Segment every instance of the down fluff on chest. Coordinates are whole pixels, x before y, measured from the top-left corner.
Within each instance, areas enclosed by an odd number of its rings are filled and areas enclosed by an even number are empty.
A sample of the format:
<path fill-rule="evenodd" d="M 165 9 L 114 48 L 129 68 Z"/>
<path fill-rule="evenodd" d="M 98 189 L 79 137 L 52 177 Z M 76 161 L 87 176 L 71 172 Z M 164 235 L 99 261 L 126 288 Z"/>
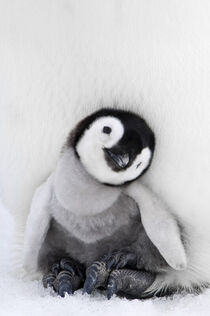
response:
<path fill-rule="evenodd" d="M 131 244 L 137 239 L 141 225 L 140 212 L 134 200 L 122 193 L 113 205 L 101 213 L 94 216 L 77 216 L 65 210 L 53 201 L 52 216 L 53 216 L 50 227 L 43 246 L 45 255 L 48 253 L 50 257 L 55 257 L 60 254 L 69 256 L 80 261 L 81 262 L 88 265 L 102 256 L 114 250 L 128 247 Z"/>

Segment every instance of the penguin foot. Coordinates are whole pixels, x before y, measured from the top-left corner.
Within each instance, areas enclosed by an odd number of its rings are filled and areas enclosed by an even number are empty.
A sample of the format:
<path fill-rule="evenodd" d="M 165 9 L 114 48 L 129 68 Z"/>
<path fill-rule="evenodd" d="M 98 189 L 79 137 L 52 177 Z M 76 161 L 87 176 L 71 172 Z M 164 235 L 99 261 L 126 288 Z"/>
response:
<path fill-rule="evenodd" d="M 79 276 L 75 275 L 68 271 L 61 271 L 56 278 L 53 284 L 53 286 L 56 292 L 62 297 L 64 297 L 66 293 L 68 294 L 72 294 L 78 289 L 81 287 L 81 279 Z"/>
<path fill-rule="evenodd" d="M 106 288 L 108 277 L 109 279 L 110 272 L 114 269 L 122 268 L 126 266 L 132 267 L 136 266 L 136 255 L 125 251 L 115 251 L 110 255 L 106 255 L 104 256 L 99 260 L 95 262 L 90 266 L 87 268 L 86 273 L 86 278 L 83 289 L 83 293 L 91 294 L 95 289 L 100 288 Z"/>
<path fill-rule="evenodd" d="M 102 261 L 97 261 L 93 263 L 90 267 L 87 268 L 86 273 L 86 278 L 83 289 L 83 293 L 91 294 L 95 289 L 100 287 L 105 288 L 109 275 L 109 271 L 107 270 L 106 263 L 105 261 L 101 260 Z"/>
<path fill-rule="evenodd" d="M 155 279 L 155 274 L 150 272 L 126 269 L 121 269 L 119 270 L 115 270 L 111 272 L 108 280 L 107 287 L 107 298 L 109 299 L 115 294 L 132 299 L 148 298 L 152 296 L 153 295 L 147 295 L 143 293 L 151 286 Z"/>
<path fill-rule="evenodd" d="M 134 269 L 136 268 L 137 264 L 137 257 L 135 253 L 132 253 L 124 251 L 118 251 L 113 253 L 109 256 L 107 256 L 106 261 L 107 265 L 107 269 L 110 271 L 115 270 L 113 269 L 118 269 L 122 268 L 127 267 Z"/>
<path fill-rule="evenodd" d="M 98 288 L 104 288 L 107 292 L 107 298 L 109 299 L 115 294 L 129 298 L 148 298 L 154 295 L 148 295 L 144 293 L 151 285 L 154 281 L 156 276 L 154 273 L 142 270 L 136 270 L 137 258 L 136 254 L 120 251 L 108 256 L 104 256 L 101 260 L 94 262 L 91 266 L 87 268 L 86 273 L 86 278 L 83 289 L 83 293 L 91 294 L 94 290 Z"/>
<path fill-rule="evenodd" d="M 84 268 L 81 264 L 70 258 L 62 258 L 59 263 L 54 263 L 51 268 L 49 272 L 43 276 L 42 283 L 45 288 L 50 287 L 52 287 L 56 293 L 57 292 L 61 297 L 64 297 L 66 292 L 68 294 L 73 294 L 77 289 L 81 288 L 84 282 Z"/>

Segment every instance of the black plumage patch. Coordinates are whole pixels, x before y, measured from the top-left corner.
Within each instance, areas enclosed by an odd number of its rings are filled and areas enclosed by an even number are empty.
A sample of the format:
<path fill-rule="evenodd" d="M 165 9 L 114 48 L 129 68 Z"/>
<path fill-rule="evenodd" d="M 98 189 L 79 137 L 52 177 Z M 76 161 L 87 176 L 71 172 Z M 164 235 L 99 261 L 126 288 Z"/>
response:
<path fill-rule="evenodd" d="M 88 116 L 78 123 L 74 130 L 70 134 L 67 140 L 67 146 L 72 146 L 76 148 L 77 143 L 83 134 L 85 130 L 89 128 L 90 126 L 97 118 L 109 116 L 115 117 L 119 119 L 123 125 L 125 130 L 125 135 L 121 141 L 123 146 L 126 146 L 126 144 L 131 144 L 130 148 L 131 147 L 140 146 L 141 143 L 142 148 L 149 147 L 152 153 L 154 151 L 155 143 L 155 137 L 153 132 L 144 119 L 138 115 L 129 111 L 117 109 L 102 108 L 104 109 L 99 110 Z M 140 142 L 136 141 L 140 139 Z"/>
<path fill-rule="evenodd" d="M 113 160 L 105 153 L 105 158 L 110 168 L 116 172 L 119 172 L 131 166 L 136 157 L 142 150 L 144 148 L 148 147 L 151 151 L 151 157 L 149 162 L 147 166 L 138 177 L 130 181 L 132 181 L 143 175 L 147 171 L 150 166 L 152 159 L 155 146 L 155 136 L 153 132 L 145 120 L 138 115 L 129 111 L 117 109 L 104 108 L 97 111 L 88 116 L 78 123 L 74 130 L 70 134 L 67 140 L 66 145 L 74 148 L 76 155 L 80 158 L 77 152 L 76 147 L 79 140 L 82 136 L 85 131 L 90 128 L 91 124 L 99 118 L 108 116 L 116 118 L 120 120 L 123 125 L 124 129 L 124 135 L 116 145 L 111 148 L 112 154 L 129 154 L 129 162 L 124 169 L 119 168 Z M 111 132 L 106 125 L 105 127 L 105 133 Z M 124 183 L 131 182 L 128 181 Z"/>

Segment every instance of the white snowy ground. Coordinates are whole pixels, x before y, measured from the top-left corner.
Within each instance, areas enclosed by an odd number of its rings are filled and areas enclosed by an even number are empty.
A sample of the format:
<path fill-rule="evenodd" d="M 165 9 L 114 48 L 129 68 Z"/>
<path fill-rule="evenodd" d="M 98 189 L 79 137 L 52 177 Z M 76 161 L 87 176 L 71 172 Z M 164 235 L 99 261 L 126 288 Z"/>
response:
<path fill-rule="evenodd" d="M 0 202 L 0 258 L 1 262 L 0 269 L 0 316 L 8 315 L 19 316 L 40 316 L 72 315 L 81 316 L 86 315 L 103 316 L 117 315 L 121 316 L 125 315 L 134 316 L 139 315 L 143 316 L 176 315 L 182 316 L 183 315 L 209 315 L 210 305 L 210 290 L 198 296 L 188 295 L 183 297 L 178 295 L 173 298 L 167 299 L 163 298 L 144 301 L 135 300 L 131 301 L 124 299 L 114 298 L 109 301 L 102 295 L 96 294 L 90 297 L 82 295 L 80 291 L 74 295 L 65 297 L 64 299 L 50 294 L 49 291 L 43 289 L 41 283 L 37 281 L 24 281 L 13 276 L 8 272 L 12 269 L 10 258 L 7 254 L 11 253 L 13 226 L 13 220 L 7 211 Z"/>

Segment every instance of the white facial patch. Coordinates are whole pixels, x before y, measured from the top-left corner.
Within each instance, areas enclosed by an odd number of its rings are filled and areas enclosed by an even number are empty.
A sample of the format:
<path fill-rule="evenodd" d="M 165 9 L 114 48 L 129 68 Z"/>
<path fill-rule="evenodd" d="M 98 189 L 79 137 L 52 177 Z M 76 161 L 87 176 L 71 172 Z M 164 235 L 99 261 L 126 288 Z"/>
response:
<path fill-rule="evenodd" d="M 109 167 L 105 161 L 103 168 L 107 170 L 105 171 L 107 172 L 98 174 L 97 177 L 101 182 L 117 185 L 119 185 L 125 182 L 130 181 L 136 178 L 145 170 L 149 163 L 151 156 L 151 152 L 149 148 L 144 148 L 141 152 L 136 158 L 133 162 L 131 166 L 124 170 L 122 170 L 118 172 L 116 172 Z"/>
<path fill-rule="evenodd" d="M 107 183 L 115 185 L 119 185 L 125 182 L 130 181 L 138 177 L 148 165 L 150 161 L 152 155 L 151 150 L 147 147 L 143 149 L 139 155 L 137 155 L 131 166 L 124 170 L 116 171 L 112 170 L 108 164 L 105 158 L 104 148 L 111 148 L 118 143 L 123 136 L 124 132 L 124 128 L 120 120 L 114 117 L 108 116 L 100 118 L 93 123 L 85 132 L 77 144 L 76 149 L 80 157 L 80 159 L 85 168 L 88 172 L 90 174 L 100 182 Z M 108 134 L 104 133 L 102 129 L 106 126 L 111 128 L 111 132 Z"/>
<path fill-rule="evenodd" d="M 137 155 L 131 166 L 124 171 L 122 171 L 124 179 L 124 183 L 126 181 L 129 181 L 136 178 L 137 177 L 146 169 L 149 164 L 151 157 L 152 154 L 150 149 L 147 147 L 143 149 L 139 155 Z"/>
<path fill-rule="evenodd" d="M 86 131 L 79 141 L 76 147 L 77 153 L 79 154 L 81 162 L 85 167 L 88 172 L 94 177 L 103 183 L 103 174 L 108 173 L 106 172 L 110 170 L 105 159 L 104 152 L 103 148 L 110 148 L 119 142 L 122 137 L 124 133 L 124 128 L 122 124 L 119 119 L 114 117 L 108 116 L 97 119 Z M 112 130 L 109 134 L 103 132 L 104 127 L 108 127 Z"/>

